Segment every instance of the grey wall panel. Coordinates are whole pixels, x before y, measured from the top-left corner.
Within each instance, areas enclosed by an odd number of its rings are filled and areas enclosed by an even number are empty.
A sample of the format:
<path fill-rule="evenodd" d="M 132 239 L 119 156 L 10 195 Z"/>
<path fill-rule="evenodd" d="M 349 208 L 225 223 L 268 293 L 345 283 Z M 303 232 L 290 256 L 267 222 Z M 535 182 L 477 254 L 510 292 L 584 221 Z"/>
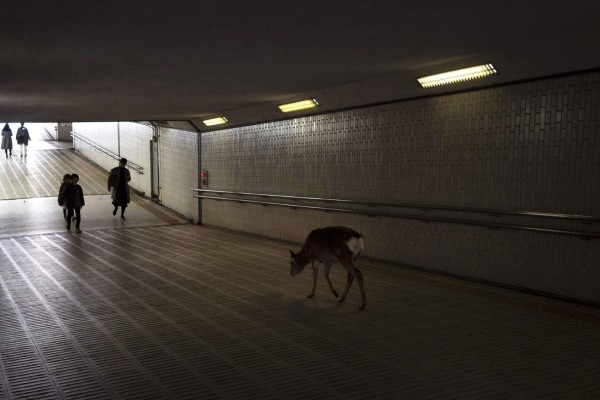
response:
<path fill-rule="evenodd" d="M 137 123 L 127 122 L 119 122 L 120 140 L 120 156 L 125 158 L 143 168 L 141 175 L 131 170 L 131 176 L 132 180 L 130 184 L 139 191 L 149 196 L 151 192 L 151 186 L 150 141 L 152 140 L 153 130 L 151 126 Z M 117 166 L 117 162 L 113 162 L 114 166 Z"/>
<path fill-rule="evenodd" d="M 114 153 L 118 153 L 119 147 L 118 133 L 119 129 L 119 122 L 78 122 L 73 124 L 73 131 L 85 137 L 105 149 Z"/>
<path fill-rule="evenodd" d="M 160 200 L 162 204 L 197 222 L 198 218 L 198 212 L 197 201 L 192 197 L 190 188 L 196 188 L 198 184 L 198 156 L 197 133 L 160 127 L 159 132 L 159 144 L 160 192 Z"/>
<path fill-rule="evenodd" d="M 139 174 L 132 169 L 130 186 L 143 193 L 150 193 L 150 165 L 149 142 L 152 137 L 152 127 L 143 124 L 126 122 L 116 122 L 114 123 L 73 123 L 73 130 L 86 138 L 117 155 L 120 151 L 120 157 L 124 157 L 143 168 L 143 174 Z M 85 156 L 108 171 L 118 165 L 118 161 L 96 150 L 82 141 L 74 140 L 75 148 Z M 110 148 L 105 146 L 110 143 L 118 143 Z"/>
<path fill-rule="evenodd" d="M 197 187 L 198 182 L 197 161 L 197 133 L 161 127 L 157 128 L 159 142 L 160 200 L 162 204 L 197 222 L 198 218 L 197 202 L 192 198 L 190 188 Z M 143 175 L 131 170 L 131 187 L 149 196 L 151 192 L 151 168 L 150 145 L 154 132 L 152 127 L 147 124 L 128 122 L 116 123 L 75 123 L 73 130 L 100 145 L 114 142 L 120 144 L 114 147 L 114 153 L 120 152 L 120 157 L 124 157 L 143 168 Z M 79 140 L 76 145 L 78 151 L 107 170 L 111 169 L 118 165 L 117 161 L 99 152 Z"/>
<path fill-rule="evenodd" d="M 202 168 L 209 169 L 211 189 L 402 203 L 415 203 L 493 209 L 600 215 L 600 143 L 599 90 L 600 74 L 596 72 L 383 105 L 208 133 L 202 135 Z M 333 224 L 349 225 L 364 233 L 367 244 L 366 254 L 372 257 L 591 300 L 600 301 L 600 280 L 593 263 L 600 258 L 600 243 L 596 240 L 583 240 L 548 234 L 395 219 L 377 218 L 210 201 L 204 200 L 203 222 L 282 239 L 302 241 L 311 228 Z M 469 215 L 474 220 L 510 223 L 535 223 L 542 227 L 597 231 L 598 227 L 569 222 L 533 221 L 517 217 L 493 217 L 483 214 Z M 430 212 L 433 216 L 461 217 L 460 213 Z"/>
<path fill-rule="evenodd" d="M 116 154 L 118 151 L 119 144 L 118 122 L 110 123 L 73 123 L 73 131 L 105 149 L 106 149 Z M 74 148 L 86 157 L 94 162 L 104 169 L 109 170 L 116 166 L 116 162 L 110 157 L 96 150 L 81 140 L 73 139 Z"/>

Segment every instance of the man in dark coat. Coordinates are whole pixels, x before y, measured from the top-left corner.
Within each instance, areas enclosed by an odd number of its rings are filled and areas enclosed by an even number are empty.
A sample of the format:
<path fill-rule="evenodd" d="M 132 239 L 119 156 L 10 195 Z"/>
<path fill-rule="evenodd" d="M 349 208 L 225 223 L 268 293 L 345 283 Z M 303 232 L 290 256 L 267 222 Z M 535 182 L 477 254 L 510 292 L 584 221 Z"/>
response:
<path fill-rule="evenodd" d="M 29 135 L 28 129 L 24 127 L 24 123 L 22 122 L 21 121 L 21 126 L 17 131 L 16 136 L 17 142 L 21 147 L 21 152 L 20 157 L 24 157 L 23 156 L 27 157 L 27 148 L 28 144 L 31 139 Z"/>

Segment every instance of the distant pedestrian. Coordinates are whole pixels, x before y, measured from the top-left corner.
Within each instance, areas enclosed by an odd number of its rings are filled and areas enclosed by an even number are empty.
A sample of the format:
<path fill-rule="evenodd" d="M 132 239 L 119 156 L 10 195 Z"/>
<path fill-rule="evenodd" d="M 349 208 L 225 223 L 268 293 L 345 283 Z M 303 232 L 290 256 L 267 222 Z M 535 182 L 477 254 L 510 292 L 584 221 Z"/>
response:
<path fill-rule="evenodd" d="M 29 135 L 28 129 L 24 127 L 24 123 L 22 122 L 21 121 L 21 126 L 17 131 L 16 136 L 17 144 L 20 145 L 20 157 L 24 157 L 23 156 L 27 157 L 27 150 L 28 144 L 31 139 Z"/>
<path fill-rule="evenodd" d="M 116 215 L 119 205 L 121 208 L 121 218 L 126 219 L 124 215 L 126 207 L 130 201 L 130 192 L 128 183 L 131 179 L 129 170 L 125 167 L 127 163 L 127 159 L 123 158 L 119 162 L 119 166 L 112 169 L 109 174 L 108 181 L 108 191 L 111 191 L 112 204 L 114 205 L 113 215 Z"/>
<path fill-rule="evenodd" d="M 71 174 L 71 183 L 66 185 L 65 186 L 59 198 L 59 203 L 63 203 L 67 208 L 67 224 L 66 226 L 67 230 L 71 230 L 71 222 L 74 214 L 75 214 L 76 230 L 77 233 L 81 233 L 80 227 L 81 217 L 81 208 L 85 205 L 83 191 L 81 187 L 78 183 L 80 177 L 76 174 Z"/>
<path fill-rule="evenodd" d="M 71 183 L 71 174 L 66 174 L 63 176 L 63 180 L 60 186 L 58 194 L 58 202 L 59 206 L 61 206 L 63 210 L 63 216 L 66 221 L 67 217 L 67 208 L 61 200 L 61 195 L 66 185 L 70 185 Z"/>
<path fill-rule="evenodd" d="M 7 122 L 2 130 L 2 136 L 1 149 L 5 149 L 6 158 L 10 157 L 9 156 L 9 151 L 12 158 L 12 151 L 13 147 L 12 138 L 12 132 L 8 124 Z"/>

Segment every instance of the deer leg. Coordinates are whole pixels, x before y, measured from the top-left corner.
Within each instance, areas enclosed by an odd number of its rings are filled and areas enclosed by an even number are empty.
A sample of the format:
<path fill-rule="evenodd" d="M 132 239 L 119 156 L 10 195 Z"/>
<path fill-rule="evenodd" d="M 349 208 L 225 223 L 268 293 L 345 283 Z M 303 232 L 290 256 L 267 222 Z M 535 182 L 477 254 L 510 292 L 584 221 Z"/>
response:
<path fill-rule="evenodd" d="M 356 278 L 359 284 L 361 294 L 362 304 L 359 308 L 360 310 L 364 310 L 367 304 L 366 296 L 366 292 L 364 286 L 364 281 L 362 272 L 356 267 L 354 267 L 354 268 L 356 274 Z"/>
<path fill-rule="evenodd" d="M 337 299 L 338 296 L 338 292 L 333 288 L 332 283 L 329 277 L 329 274 L 332 264 L 331 262 L 327 262 L 326 264 L 325 262 L 324 273 L 325 277 L 332 293 Z"/>
<path fill-rule="evenodd" d="M 312 263 L 313 273 L 313 284 L 311 293 L 308 296 L 307 294 L 307 298 L 311 299 L 314 297 L 316 290 L 318 275 L 318 268 L 313 264 Z"/>
<path fill-rule="evenodd" d="M 345 300 L 348 292 L 351 286 L 354 279 L 354 275 L 349 272 L 348 271 L 347 280 L 347 285 L 344 292 L 341 297 L 340 299 L 339 297 L 338 303 L 343 303 Z"/>
<path fill-rule="evenodd" d="M 342 263 L 348 272 L 348 284 L 345 292 L 339 302 L 341 303 L 345 299 L 354 278 L 356 278 L 359 284 L 361 293 L 362 303 L 359 309 L 362 310 L 367 306 L 366 298 L 366 294 L 364 286 L 364 281 L 362 272 L 355 266 L 353 260 L 343 260 Z"/>

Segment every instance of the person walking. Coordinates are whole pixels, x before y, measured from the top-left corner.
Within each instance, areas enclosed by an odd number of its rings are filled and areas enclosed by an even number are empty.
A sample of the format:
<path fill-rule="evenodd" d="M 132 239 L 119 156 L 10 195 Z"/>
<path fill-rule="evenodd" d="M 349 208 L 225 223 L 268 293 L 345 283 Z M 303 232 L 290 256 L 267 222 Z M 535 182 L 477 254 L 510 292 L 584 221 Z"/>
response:
<path fill-rule="evenodd" d="M 59 206 L 61 206 L 63 210 L 63 216 L 66 221 L 67 217 L 67 208 L 61 201 L 61 196 L 63 191 L 66 186 L 71 184 L 71 174 L 66 174 L 63 176 L 63 180 L 60 186 L 58 194 L 58 202 Z"/>
<path fill-rule="evenodd" d="M 1 149 L 5 149 L 6 158 L 10 157 L 9 156 L 9 151 L 12 158 L 12 150 L 13 146 L 12 139 L 12 132 L 10 128 L 8 123 L 7 122 L 2 130 L 2 136 Z"/>
<path fill-rule="evenodd" d="M 71 222 L 75 213 L 76 232 L 81 233 L 80 227 L 81 217 L 81 209 L 85 204 L 82 187 L 78 184 L 79 178 L 78 174 L 71 174 L 71 183 L 66 185 L 63 189 L 59 197 L 59 204 L 64 204 L 67 208 L 67 224 L 66 226 L 67 230 L 71 230 Z"/>
<path fill-rule="evenodd" d="M 129 170 L 125 167 L 127 163 L 127 159 L 123 158 L 119 160 L 119 166 L 112 169 L 109 174 L 108 181 L 108 191 L 111 192 L 112 203 L 114 206 L 113 215 L 116 215 L 119 206 L 121 208 L 121 218 L 125 220 L 126 219 L 124 215 L 126 207 L 130 201 L 130 192 L 128 183 L 131 179 Z"/>
<path fill-rule="evenodd" d="M 20 157 L 27 157 L 27 148 L 28 144 L 31 139 L 27 128 L 24 127 L 24 123 L 22 121 L 20 129 L 19 127 L 16 134 L 17 144 L 20 145 Z"/>

